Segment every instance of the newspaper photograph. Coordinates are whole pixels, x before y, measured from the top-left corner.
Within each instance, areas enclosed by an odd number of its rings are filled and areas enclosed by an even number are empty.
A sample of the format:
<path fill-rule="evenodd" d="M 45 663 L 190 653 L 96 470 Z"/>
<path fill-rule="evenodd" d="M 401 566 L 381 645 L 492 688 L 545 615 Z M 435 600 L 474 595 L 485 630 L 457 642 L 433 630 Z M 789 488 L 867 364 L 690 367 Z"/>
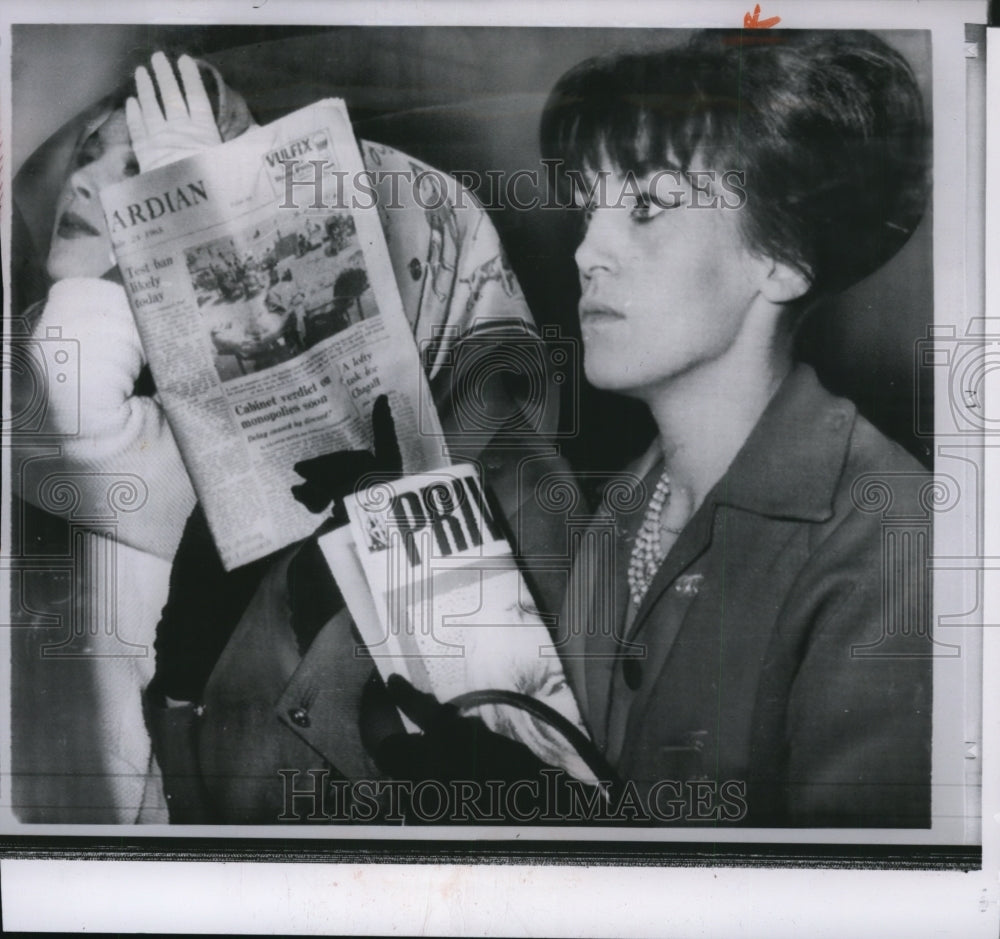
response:
<path fill-rule="evenodd" d="M 404 464 L 411 472 L 435 467 L 443 458 L 433 430 L 436 417 L 391 270 L 381 228 L 374 216 L 375 191 L 362 189 L 365 171 L 343 102 L 325 100 L 264 127 L 255 127 L 206 153 L 150 170 L 101 192 L 111 240 L 159 396 L 228 570 L 243 565 L 310 535 L 317 519 L 291 495 L 294 463 L 332 451 L 364 448 L 372 404 L 376 395 L 389 394 L 401 419 Z M 354 214 L 367 203 L 359 233 Z"/>
<path fill-rule="evenodd" d="M 184 887 L 202 900 L 172 906 L 170 928 L 197 932 L 214 861 L 246 860 L 246 880 L 213 889 L 244 926 L 278 931 L 607 934 L 720 935 L 881 935 L 897 915 L 904 934 L 972 935 L 1000 909 L 995 530 L 995 290 L 988 249 L 990 34 L 981 2 L 751 4 L 633 0 L 616 16 L 596 4 L 399 6 L 226 0 L 138 24 L 125 5 L 44 1 L 0 9 L 3 300 L 2 527 L 0 534 L 0 890 L 10 928 L 6 903 L 37 894 L 20 866 L 85 857 L 60 884 L 98 897 L 85 865 L 135 850 L 143 859 L 134 894 L 192 862 L 206 877 Z M 280 925 L 251 886 L 270 862 L 294 872 Z M 740 923 L 735 896 L 779 897 L 757 923 Z M 45 913 L 48 929 L 72 929 L 70 901 Z M 303 885 L 340 919 L 309 919 Z M 127 921 L 100 912 L 85 927 L 128 932 Z M 783 920 L 782 905 L 809 897 L 808 916 Z M 895 883 L 924 877 L 910 904 Z M 846 922 L 855 886 L 864 923 Z M 521 896 L 539 912 L 515 922 Z"/>

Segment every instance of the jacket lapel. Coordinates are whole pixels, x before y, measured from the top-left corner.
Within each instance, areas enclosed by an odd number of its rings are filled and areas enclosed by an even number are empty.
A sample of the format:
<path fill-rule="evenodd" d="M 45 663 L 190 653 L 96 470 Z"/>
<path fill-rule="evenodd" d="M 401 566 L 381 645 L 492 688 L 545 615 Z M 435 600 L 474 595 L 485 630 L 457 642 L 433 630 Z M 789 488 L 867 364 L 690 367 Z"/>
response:
<path fill-rule="evenodd" d="M 695 515 L 674 544 L 653 580 L 627 631 L 628 641 L 642 650 L 638 658 L 641 675 L 641 688 L 634 697 L 621 686 L 624 676 L 611 674 L 606 688 L 613 693 L 606 703 L 606 751 L 612 762 L 617 763 L 624 752 L 628 728 L 644 708 L 644 701 L 665 665 L 697 591 L 675 592 L 672 587 L 682 581 L 677 580 L 702 556 L 710 543 L 712 511 L 704 506 Z M 655 609 L 658 615 L 650 617 Z"/>
<path fill-rule="evenodd" d="M 581 558 L 578 553 L 573 562 L 567 586 L 567 596 L 563 608 L 560 629 L 562 634 L 556 646 L 562 660 L 567 680 L 574 693 L 586 724 L 591 725 L 590 714 L 587 707 L 588 697 L 587 677 L 584 666 L 586 657 L 585 642 L 585 622 L 589 614 L 590 606 L 588 602 L 586 611 L 574 605 L 569 598 L 580 594 L 579 585 L 585 575 Z"/>
<path fill-rule="evenodd" d="M 711 543 L 712 525 L 715 508 L 714 502 L 706 500 L 685 527 L 663 561 L 633 619 L 629 633 L 629 639 L 640 636 L 644 624 L 665 593 L 671 588 L 677 578 L 699 557 L 705 552 Z M 644 643 L 649 643 L 649 637 L 643 636 Z"/>
<path fill-rule="evenodd" d="M 576 655 L 573 664 L 595 741 L 602 748 L 606 746 L 609 697 L 616 664 L 624 657 L 642 657 L 641 647 L 629 641 L 625 635 L 630 600 L 627 574 L 634 538 L 648 503 L 647 495 L 655 481 L 660 453 L 654 445 L 635 465 L 625 480 L 615 482 L 615 489 L 607 488 L 594 522 L 587 531 L 577 551 L 569 597 L 569 608 L 579 609 L 579 617 L 569 620 Z"/>
<path fill-rule="evenodd" d="M 603 710 L 601 703 L 606 697 L 603 666 L 617 651 L 613 628 L 617 620 L 619 585 L 615 576 L 616 558 L 619 543 L 614 515 L 603 504 L 589 526 L 581 531 L 579 544 L 574 545 L 574 559 L 563 610 L 566 636 L 561 652 L 567 675 L 595 740 L 602 746 Z"/>

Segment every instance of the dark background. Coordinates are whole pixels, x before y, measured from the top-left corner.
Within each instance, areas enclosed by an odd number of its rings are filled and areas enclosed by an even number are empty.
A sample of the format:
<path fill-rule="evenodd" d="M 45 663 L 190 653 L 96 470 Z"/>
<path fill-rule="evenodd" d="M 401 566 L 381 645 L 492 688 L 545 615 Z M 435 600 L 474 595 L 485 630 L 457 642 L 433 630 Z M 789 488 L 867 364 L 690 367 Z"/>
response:
<path fill-rule="evenodd" d="M 549 89 L 566 69 L 589 55 L 620 49 L 654 47 L 682 41 L 685 31 L 599 28 L 283 27 L 14 26 L 13 51 L 14 200 L 13 289 L 14 315 L 47 289 L 39 262 L 45 257 L 54 204 L 77 131 L 73 118 L 117 85 L 156 48 L 207 56 L 245 97 L 259 122 L 265 123 L 322 97 L 339 96 L 347 100 L 358 136 L 395 146 L 445 171 L 541 170 L 537 138 L 538 117 Z M 849 396 L 875 424 L 930 466 L 930 440 L 915 433 L 915 409 L 931 414 L 931 387 L 914 388 L 914 346 L 934 320 L 930 211 L 913 238 L 887 266 L 814 314 L 800 335 L 800 351 L 832 390 Z M 507 207 L 489 210 L 539 325 L 557 325 L 565 336 L 577 337 L 576 223 L 572 213 L 555 210 L 520 211 Z M 563 409 L 579 408 L 581 433 L 564 441 L 564 451 L 580 469 L 618 469 L 645 448 L 652 431 L 641 407 L 585 386 L 581 378 L 579 390 L 568 387 Z M 922 87 L 930 118 L 930 33 L 898 31 L 882 34 L 911 61 Z M 477 195 L 490 206 L 498 200 L 485 185 Z"/>

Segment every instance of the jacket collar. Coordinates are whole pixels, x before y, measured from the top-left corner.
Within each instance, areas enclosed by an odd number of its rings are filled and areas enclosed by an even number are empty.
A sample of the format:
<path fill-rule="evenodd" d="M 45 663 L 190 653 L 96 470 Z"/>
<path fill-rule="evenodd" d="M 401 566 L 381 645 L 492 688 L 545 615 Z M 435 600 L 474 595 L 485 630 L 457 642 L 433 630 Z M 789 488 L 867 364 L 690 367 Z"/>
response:
<path fill-rule="evenodd" d="M 851 402 L 834 396 L 824 389 L 811 366 L 800 364 L 787 376 L 714 492 L 714 501 L 771 517 L 824 521 L 833 516 L 835 493 L 846 463 L 849 442 L 856 416 L 856 409 Z"/>
<path fill-rule="evenodd" d="M 834 497 L 846 460 L 849 440 L 855 422 L 856 408 L 848 400 L 835 397 L 824 389 L 810 365 L 798 364 L 784 380 L 728 469 L 706 498 L 707 503 L 731 506 L 769 517 L 821 521 L 832 517 Z M 662 458 L 658 443 L 654 444 L 633 467 L 633 472 L 641 478 L 647 477 Z"/>

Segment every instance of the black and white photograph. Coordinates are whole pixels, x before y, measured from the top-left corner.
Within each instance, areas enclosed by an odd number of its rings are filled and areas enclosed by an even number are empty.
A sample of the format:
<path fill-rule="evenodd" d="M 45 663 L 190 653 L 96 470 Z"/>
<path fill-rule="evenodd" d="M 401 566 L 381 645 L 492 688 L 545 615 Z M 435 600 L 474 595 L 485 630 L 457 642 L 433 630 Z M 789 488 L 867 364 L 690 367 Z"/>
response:
<path fill-rule="evenodd" d="M 265 235 L 258 227 L 191 247 L 185 254 L 192 289 L 213 349 L 216 369 L 222 382 L 286 362 L 317 343 L 378 312 L 369 290 L 368 278 L 351 216 L 332 212 L 324 217 L 300 216 L 284 232 L 279 228 Z"/>
<path fill-rule="evenodd" d="M 75 12 L 72 23 L 19 3 L 4 9 L 4 139 L 3 671 L 0 837 L 10 860 L 53 840 L 105 860 L 126 837 L 147 861 L 233 858 L 359 864 L 373 884 L 400 865 L 458 864 L 470 881 L 507 866 L 685 876 L 718 863 L 777 878 L 776 867 L 989 872 L 997 804 L 991 645 L 989 355 L 997 340 L 987 301 L 987 38 L 985 4 L 636 4 L 633 21 L 591 4 L 551 4 L 551 15 L 436 7 L 423 22 L 392 9 L 366 19 L 355 4 L 232 5 L 199 5 L 200 23 L 163 17 L 155 26 Z M 163 193 L 164 166 L 208 204 L 223 191 L 197 178 L 215 148 L 237 143 L 223 208 L 154 245 L 100 193 L 122 182 L 179 218 L 187 206 Z M 313 535 L 261 538 L 248 467 L 271 421 L 282 423 L 282 491 L 266 490 L 271 519 L 315 517 Z M 565 934 L 786 935 L 778 927 L 729 931 L 719 919 L 640 920 L 567 920 Z M 342 99 L 354 162 L 330 169 L 327 131 L 286 132 L 278 160 L 255 136 L 278 121 L 311 129 L 329 99 Z M 471 919 L 465 927 L 443 918 L 428 933 L 552 932 L 551 920 Z M 338 450 L 329 429 L 342 399 L 363 447 Z M 265 213 L 251 189 L 280 162 L 287 174 Z M 381 551 L 367 545 L 363 504 L 380 505 Z M 211 396 L 219 385 L 249 390 L 231 414 Z M 845 925 L 829 914 L 795 934 L 835 935 Z M 995 875 L 976 923 L 998 918 Z M 239 553 L 240 529 L 279 550 Z M 163 314 L 152 290 L 174 278 Z M 395 923 L 420 931 L 403 900 Z M 347 927 L 296 919 L 296 931 Z M 521 681 L 528 661 L 545 682 Z"/>

